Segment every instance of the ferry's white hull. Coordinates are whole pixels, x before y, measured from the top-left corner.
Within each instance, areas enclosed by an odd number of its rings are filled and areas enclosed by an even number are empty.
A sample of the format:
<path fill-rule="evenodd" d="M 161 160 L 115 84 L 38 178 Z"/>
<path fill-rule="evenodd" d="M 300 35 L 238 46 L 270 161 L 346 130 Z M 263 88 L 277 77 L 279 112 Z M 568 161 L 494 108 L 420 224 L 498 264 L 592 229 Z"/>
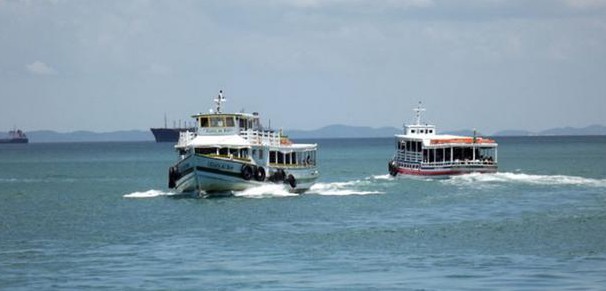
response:
<path fill-rule="evenodd" d="M 177 179 L 175 179 L 175 189 L 181 193 L 190 193 L 214 196 L 220 196 L 229 195 L 231 191 L 242 191 L 251 188 L 267 184 L 283 184 L 291 191 L 297 193 L 301 193 L 309 189 L 318 177 L 318 173 L 315 167 L 297 168 L 287 168 L 283 169 L 282 179 L 275 180 L 273 175 L 281 169 L 265 166 L 257 166 L 235 159 L 231 160 L 222 158 L 213 158 L 202 156 L 192 155 L 179 162 L 176 167 L 179 174 Z M 242 169 L 246 166 L 257 169 L 262 167 L 266 174 L 263 179 L 254 175 L 248 179 L 243 176 Z M 288 180 L 291 176 L 294 181 Z"/>

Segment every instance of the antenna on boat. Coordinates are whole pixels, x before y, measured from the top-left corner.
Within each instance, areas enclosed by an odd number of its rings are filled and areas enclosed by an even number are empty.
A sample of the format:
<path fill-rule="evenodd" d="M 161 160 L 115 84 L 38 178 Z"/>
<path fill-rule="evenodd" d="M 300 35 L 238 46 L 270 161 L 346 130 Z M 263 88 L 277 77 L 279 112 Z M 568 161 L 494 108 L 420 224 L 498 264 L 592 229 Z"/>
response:
<path fill-rule="evenodd" d="M 417 108 L 412 109 L 416 112 L 416 125 L 420 125 L 421 123 L 421 112 L 425 111 L 426 109 L 421 107 L 422 103 L 423 102 L 419 101 Z"/>
<path fill-rule="evenodd" d="M 214 101 L 216 104 L 216 112 L 214 113 L 220 114 L 221 112 L 221 107 L 222 103 L 226 102 L 226 98 L 224 97 L 223 92 L 224 91 L 220 90 L 218 95 L 214 100 Z"/>

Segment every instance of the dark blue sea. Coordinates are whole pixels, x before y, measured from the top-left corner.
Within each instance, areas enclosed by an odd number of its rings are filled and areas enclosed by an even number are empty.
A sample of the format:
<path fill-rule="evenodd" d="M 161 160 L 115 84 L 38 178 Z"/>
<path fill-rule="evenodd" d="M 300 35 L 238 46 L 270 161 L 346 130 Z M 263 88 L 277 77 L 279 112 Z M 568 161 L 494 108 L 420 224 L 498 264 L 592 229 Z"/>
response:
<path fill-rule="evenodd" d="M 596 137 L 519 137 L 495 138 L 499 144 L 499 170 L 497 174 L 459 176 L 449 179 L 392 178 L 387 175 L 387 161 L 393 155 L 394 139 L 332 139 L 306 140 L 319 143 L 320 180 L 307 194 L 293 195 L 281 186 L 265 186 L 238 193 L 233 197 L 208 199 L 177 196 L 167 188 L 167 168 L 177 159 L 171 145 L 148 142 L 118 143 L 59 143 L 16 145 L 0 145 L 0 290 L 7 290 L 307 290 L 606 290 L 606 136 Z"/>

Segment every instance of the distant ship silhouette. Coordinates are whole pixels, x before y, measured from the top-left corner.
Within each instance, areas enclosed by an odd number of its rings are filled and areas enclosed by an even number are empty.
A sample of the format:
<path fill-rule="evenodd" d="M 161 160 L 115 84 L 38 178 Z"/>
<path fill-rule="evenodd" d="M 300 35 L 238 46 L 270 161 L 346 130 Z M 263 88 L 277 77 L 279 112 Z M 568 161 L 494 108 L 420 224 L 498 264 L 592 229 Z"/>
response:
<path fill-rule="evenodd" d="M 0 143 L 10 143 L 21 144 L 28 143 L 29 141 L 28 137 L 26 135 L 22 130 L 18 129 L 14 129 L 8 132 L 8 136 L 9 137 L 0 139 Z"/>

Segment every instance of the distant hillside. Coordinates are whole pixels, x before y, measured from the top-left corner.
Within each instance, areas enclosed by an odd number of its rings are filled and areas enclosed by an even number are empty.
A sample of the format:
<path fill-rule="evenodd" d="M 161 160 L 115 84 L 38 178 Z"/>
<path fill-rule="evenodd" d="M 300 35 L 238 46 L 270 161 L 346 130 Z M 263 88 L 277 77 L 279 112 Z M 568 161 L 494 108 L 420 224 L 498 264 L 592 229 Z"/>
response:
<path fill-rule="evenodd" d="M 537 132 L 533 132 L 521 130 L 506 130 L 497 132 L 493 135 L 498 136 L 561 136 L 565 135 L 569 136 L 586 135 L 606 135 L 606 126 L 598 125 L 591 125 L 586 127 L 580 128 L 567 127 L 550 129 Z"/>
<path fill-rule="evenodd" d="M 134 130 L 126 131 L 106 132 L 102 133 L 87 131 L 79 131 L 63 133 L 47 130 L 40 131 L 36 131 L 26 132 L 27 135 L 31 143 L 58 142 L 96 142 L 119 141 L 154 141 L 153 134 L 149 131 Z M 7 133 L 0 133 L 0 136 L 5 136 Z"/>
<path fill-rule="evenodd" d="M 462 136 L 472 136 L 474 135 L 474 131 L 472 130 L 460 130 L 456 131 L 440 131 L 437 133 L 442 134 L 448 134 Z M 489 136 L 491 135 L 484 132 L 478 131 L 477 130 L 475 134 L 478 136 Z"/>
<path fill-rule="evenodd" d="M 79 131 L 63 133 L 47 130 L 41 131 L 28 131 L 26 133 L 32 143 L 55 142 L 96 142 L 119 141 L 154 141 L 153 134 L 149 131 L 133 130 L 125 131 L 105 132 L 101 133 L 88 131 Z M 331 125 L 315 130 L 284 130 L 289 137 L 294 139 L 317 138 L 365 138 L 392 137 L 396 134 L 402 133 L 402 129 L 391 127 L 385 127 L 377 128 L 361 126 Z M 555 128 L 537 132 L 533 132 L 522 130 L 505 130 L 490 134 L 483 132 L 476 133 L 481 136 L 538 136 L 561 135 L 606 135 L 606 126 L 596 125 L 592 125 L 581 128 L 575 128 L 571 127 Z M 474 134 L 472 130 L 461 130 L 457 131 L 440 131 L 439 133 L 470 136 Z M 0 139 L 8 136 L 7 132 L 0 132 Z"/>

